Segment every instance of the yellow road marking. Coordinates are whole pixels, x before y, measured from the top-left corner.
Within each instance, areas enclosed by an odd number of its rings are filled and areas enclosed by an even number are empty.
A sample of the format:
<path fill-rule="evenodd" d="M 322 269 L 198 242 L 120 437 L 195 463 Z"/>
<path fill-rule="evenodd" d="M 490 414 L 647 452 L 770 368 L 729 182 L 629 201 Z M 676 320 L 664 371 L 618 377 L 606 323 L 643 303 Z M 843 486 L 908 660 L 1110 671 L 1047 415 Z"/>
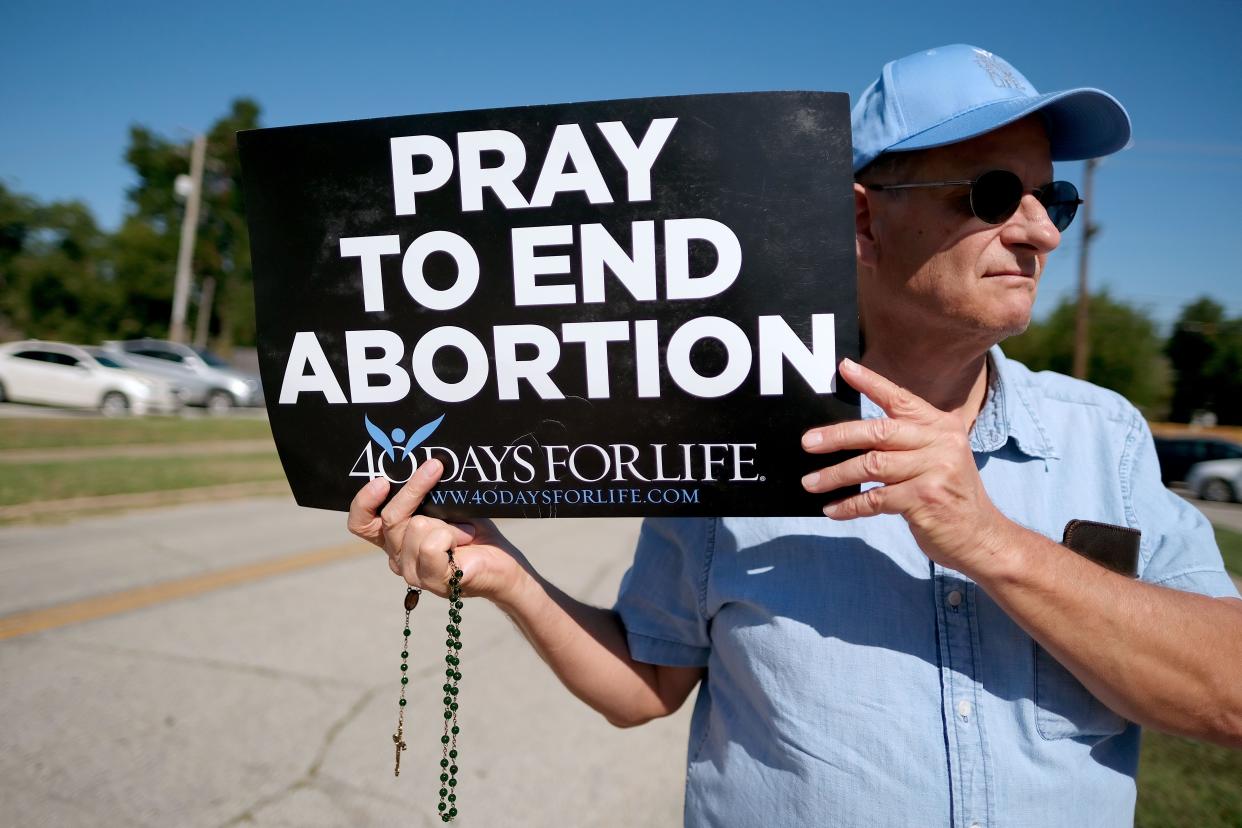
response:
<path fill-rule="evenodd" d="M 110 616 L 235 585 L 324 564 L 375 553 L 375 547 L 357 544 L 349 544 L 289 556 L 274 560 L 244 565 L 81 600 L 46 608 L 15 613 L 0 618 L 0 640 L 7 639 Z"/>

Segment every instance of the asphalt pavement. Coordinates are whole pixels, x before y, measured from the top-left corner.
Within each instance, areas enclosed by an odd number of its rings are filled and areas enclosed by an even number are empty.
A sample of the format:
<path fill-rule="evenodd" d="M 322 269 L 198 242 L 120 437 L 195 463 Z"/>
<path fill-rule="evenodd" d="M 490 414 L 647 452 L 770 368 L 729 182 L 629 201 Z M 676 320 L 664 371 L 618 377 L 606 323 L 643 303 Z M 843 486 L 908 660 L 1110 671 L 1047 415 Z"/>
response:
<path fill-rule="evenodd" d="M 341 514 L 300 509 L 282 497 L 146 511 L 61 525 L 0 528 L 0 692 L 0 824 L 7 826 L 409 826 L 441 824 L 436 811 L 442 724 L 441 669 L 447 603 L 427 593 L 412 617 L 410 700 L 400 778 L 393 775 L 404 587 L 378 552 L 349 537 Z M 681 822 L 689 702 L 674 716 L 635 729 L 617 730 L 566 691 L 502 614 L 482 600 L 467 600 L 463 613 L 458 820 L 461 826 L 673 826 Z M 576 598 L 609 606 L 631 555 L 638 522 L 623 520 L 508 521 L 504 528 L 548 577 Z"/>

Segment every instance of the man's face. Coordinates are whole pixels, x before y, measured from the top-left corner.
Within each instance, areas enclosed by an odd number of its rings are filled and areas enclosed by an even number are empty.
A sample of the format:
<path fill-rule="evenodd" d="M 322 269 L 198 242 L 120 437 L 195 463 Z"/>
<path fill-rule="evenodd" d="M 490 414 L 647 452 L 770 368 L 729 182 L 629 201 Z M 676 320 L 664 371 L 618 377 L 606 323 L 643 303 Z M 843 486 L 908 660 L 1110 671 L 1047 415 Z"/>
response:
<path fill-rule="evenodd" d="M 987 346 L 1024 330 L 1029 323 L 1037 286 L 1049 253 L 1059 244 L 1060 235 L 1033 194 L 1025 195 L 1016 213 L 1002 224 L 990 225 L 969 214 L 967 186 L 889 191 L 866 191 L 870 217 L 870 238 L 865 237 L 860 223 L 859 252 L 863 270 L 859 288 L 869 342 L 918 329 L 950 342 Z M 1028 189 L 1042 185 L 1054 178 L 1046 132 L 1038 116 L 1034 116 L 971 140 L 918 153 L 896 181 L 876 179 L 873 183 L 913 183 L 976 178 L 991 169 L 1007 169 L 1017 174 Z"/>

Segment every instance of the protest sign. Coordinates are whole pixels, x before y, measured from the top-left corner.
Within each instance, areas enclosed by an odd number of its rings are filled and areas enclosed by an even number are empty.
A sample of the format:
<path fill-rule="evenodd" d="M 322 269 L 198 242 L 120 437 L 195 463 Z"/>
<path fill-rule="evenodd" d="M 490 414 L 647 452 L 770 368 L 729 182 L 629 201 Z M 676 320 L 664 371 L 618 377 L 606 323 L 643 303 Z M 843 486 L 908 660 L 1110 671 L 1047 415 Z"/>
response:
<path fill-rule="evenodd" d="M 297 501 L 306 506 L 344 510 L 360 486 L 380 475 L 400 485 L 426 457 L 442 459 L 446 473 L 423 507 L 436 516 L 817 515 L 826 497 L 803 492 L 799 478 L 826 461 L 801 451 L 799 437 L 809 427 L 858 416 L 857 395 L 835 377 L 839 359 L 858 356 L 848 99 L 843 93 L 790 92 L 688 96 L 471 111 L 257 130 L 239 133 L 254 272 L 261 372 L 275 442 Z"/>

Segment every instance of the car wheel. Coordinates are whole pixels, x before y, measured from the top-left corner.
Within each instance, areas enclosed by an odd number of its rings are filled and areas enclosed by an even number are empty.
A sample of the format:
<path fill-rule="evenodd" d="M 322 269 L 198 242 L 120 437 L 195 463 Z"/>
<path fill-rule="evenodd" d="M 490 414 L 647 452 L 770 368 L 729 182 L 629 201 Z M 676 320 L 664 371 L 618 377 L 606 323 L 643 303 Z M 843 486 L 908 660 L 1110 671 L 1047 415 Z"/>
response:
<path fill-rule="evenodd" d="M 128 399 L 123 393 L 115 391 L 110 391 L 104 395 L 99 407 L 101 414 L 108 417 L 118 417 L 127 415 L 130 410 L 130 404 Z"/>
<path fill-rule="evenodd" d="M 1217 478 L 1212 478 L 1205 481 L 1200 488 L 1200 495 L 1203 500 L 1214 502 L 1231 502 L 1235 500 L 1235 493 L 1229 481 Z"/>
<path fill-rule="evenodd" d="M 233 408 L 234 402 L 232 395 L 228 392 L 223 390 L 215 390 L 210 393 L 206 400 L 206 408 L 209 413 L 215 415 L 225 414 Z"/>

